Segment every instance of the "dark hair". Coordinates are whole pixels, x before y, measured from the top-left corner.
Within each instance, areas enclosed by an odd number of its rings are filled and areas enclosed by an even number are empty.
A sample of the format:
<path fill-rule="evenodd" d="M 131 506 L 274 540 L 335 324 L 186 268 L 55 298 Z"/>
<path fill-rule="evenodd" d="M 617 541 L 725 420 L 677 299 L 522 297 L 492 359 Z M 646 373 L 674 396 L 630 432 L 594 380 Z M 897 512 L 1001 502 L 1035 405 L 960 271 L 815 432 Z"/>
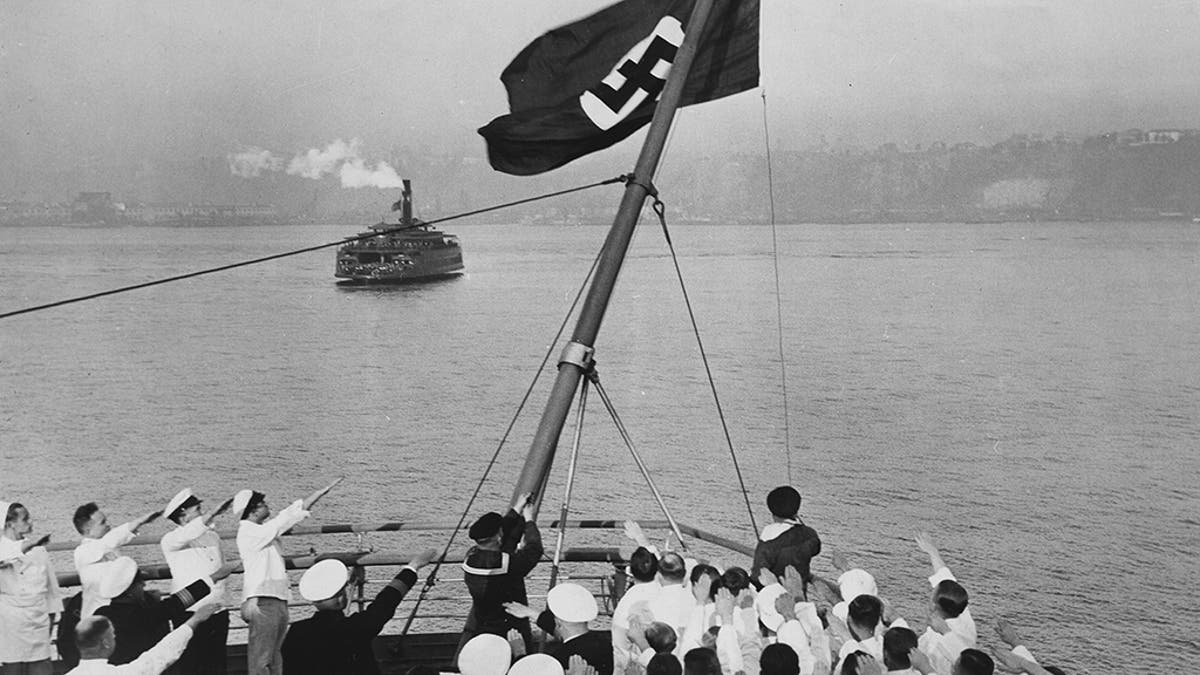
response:
<path fill-rule="evenodd" d="M 959 656 L 957 661 L 958 665 L 958 671 L 965 675 L 993 675 L 995 668 L 993 660 L 989 655 L 977 649 L 971 648 L 967 648 L 962 651 Z"/>
<path fill-rule="evenodd" d="M 682 675 L 683 669 L 678 659 L 670 652 L 658 653 L 651 658 L 646 668 L 646 675 Z"/>
<path fill-rule="evenodd" d="M 658 572 L 666 579 L 677 581 L 681 581 L 685 578 L 686 572 L 686 566 L 684 560 L 678 553 L 670 552 L 665 552 L 658 562 Z"/>
<path fill-rule="evenodd" d="M 73 516 L 73 525 L 80 534 L 85 534 L 86 531 L 94 514 L 99 511 L 99 507 L 96 502 L 89 502 L 78 507 Z"/>
<path fill-rule="evenodd" d="M 895 627 L 887 630 L 883 636 L 883 656 L 884 666 L 889 670 L 897 670 L 911 667 L 909 652 L 918 645 L 917 635 L 910 629 L 902 627 Z"/>
<path fill-rule="evenodd" d="M 881 619 L 883 606 L 879 598 L 868 594 L 860 594 L 851 600 L 847 609 L 849 621 L 872 630 L 878 625 Z"/>
<path fill-rule="evenodd" d="M 645 637 L 649 645 L 657 653 L 672 652 L 677 645 L 677 636 L 675 630 L 669 625 L 663 622 L 656 621 L 649 624 L 645 630 Z"/>
<path fill-rule="evenodd" d="M 722 675 L 721 665 L 715 651 L 704 647 L 699 647 L 690 650 L 685 654 L 683 662 L 683 672 L 687 675 Z"/>
<path fill-rule="evenodd" d="M 798 656 L 792 647 L 784 643 L 774 643 L 766 646 L 762 651 L 760 657 L 760 675 L 798 675 L 800 671 Z"/>
<path fill-rule="evenodd" d="M 856 651 L 846 656 L 841 665 L 841 675 L 859 675 L 860 669 L 860 661 L 874 658 L 869 654 L 862 651 Z"/>
<path fill-rule="evenodd" d="M 629 570 L 631 575 L 637 580 L 643 582 L 653 581 L 658 570 L 658 561 L 655 555 L 644 547 L 639 547 L 630 555 Z"/>
<path fill-rule="evenodd" d="M 750 578 L 748 572 L 744 569 L 736 566 L 728 568 L 722 575 L 722 585 L 730 591 L 735 596 L 750 586 Z"/>
<path fill-rule="evenodd" d="M 968 593 L 957 581 L 947 579 L 940 582 L 935 588 L 933 594 L 934 602 L 948 618 L 958 617 L 968 606 Z"/>
<path fill-rule="evenodd" d="M 799 492 L 790 486 L 781 486 L 770 491 L 767 496 L 767 504 L 772 515 L 781 518 L 795 518 L 801 504 L 801 496 Z"/>
<path fill-rule="evenodd" d="M 245 507 L 239 517 L 240 520 L 245 520 L 259 505 L 265 501 L 265 494 L 257 491 L 252 491 L 252 494 Z"/>
<path fill-rule="evenodd" d="M 202 503 L 199 499 L 194 496 L 189 496 L 185 501 L 180 504 L 174 511 L 166 516 L 171 521 L 179 524 L 185 510 L 190 507 Z"/>
<path fill-rule="evenodd" d="M 75 640 L 77 648 L 82 651 L 96 648 L 101 645 L 105 634 L 113 628 L 109 619 L 101 615 L 94 615 L 80 621 L 75 630 Z"/>
<path fill-rule="evenodd" d="M 1066 671 L 1059 667 L 1055 666 L 1045 666 L 1044 669 L 1056 675 L 1067 675 Z"/>
<path fill-rule="evenodd" d="M 692 570 L 690 577 L 690 581 L 694 587 L 702 576 L 708 576 L 712 581 L 710 586 L 708 599 L 713 601 L 718 590 L 723 587 L 722 578 L 716 568 L 706 564 L 701 563 L 696 565 Z"/>
<path fill-rule="evenodd" d="M 18 502 L 14 502 L 9 505 L 5 515 L 4 521 L 5 525 L 16 520 L 19 510 L 26 509 L 24 505 Z"/>

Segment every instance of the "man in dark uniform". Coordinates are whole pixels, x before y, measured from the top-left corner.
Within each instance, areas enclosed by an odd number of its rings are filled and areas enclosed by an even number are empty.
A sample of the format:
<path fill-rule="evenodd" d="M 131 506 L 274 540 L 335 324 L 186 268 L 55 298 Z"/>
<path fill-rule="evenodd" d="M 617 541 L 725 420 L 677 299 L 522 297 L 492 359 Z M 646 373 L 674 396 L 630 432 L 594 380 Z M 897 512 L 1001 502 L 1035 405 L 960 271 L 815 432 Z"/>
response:
<path fill-rule="evenodd" d="M 561 583 L 551 590 L 546 597 L 548 611 L 553 615 L 555 635 L 562 641 L 548 649 L 547 653 L 556 658 L 565 669 L 569 668 L 571 656 L 578 655 L 599 673 L 613 673 L 614 657 L 611 636 L 607 633 L 590 631 L 589 622 L 598 615 L 598 607 L 594 597 L 586 588 L 574 583 Z"/>
<path fill-rule="evenodd" d="M 789 486 L 782 486 L 774 489 L 767 496 L 767 504 L 773 517 L 773 522 L 764 527 L 756 546 L 751 572 L 751 579 L 757 583 L 760 569 L 766 568 L 780 579 L 784 578 L 786 570 L 790 565 L 796 567 L 805 583 L 805 592 L 812 579 L 809 561 L 821 551 L 821 542 L 816 531 L 802 522 L 798 516 L 801 500 L 800 492 Z"/>
<path fill-rule="evenodd" d="M 345 610 L 349 602 L 348 584 L 349 572 L 343 563 L 334 559 L 321 560 L 304 573 L 299 584 L 300 595 L 314 604 L 316 611 L 312 617 L 292 624 L 282 647 L 283 671 L 286 675 L 323 675 L 328 673 L 377 675 L 380 671 L 372 649 L 372 641 L 393 617 L 402 599 L 418 580 L 417 571 L 437 558 L 437 550 L 429 549 L 411 560 L 363 611 L 347 616 Z"/>
<path fill-rule="evenodd" d="M 515 602 L 524 605 L 528 603 L 524 579 L 542 558 L 543 549 L 540 533 L 533 519 L 533 507 L 530 493 L 518 497 L 511 508 L 504 516 L 491 512 L 478 519 L 469 529 L 469 535 L 476 543 L 468 551 L 462 564 L 464 579 L 473 600 L 472 607 L 465 623 L 458 650 L 470 639 L 479 633 L 490 633 L 505 637 L 510 629 L 515 629 L 523 636 L 528 652 L 534 651 L 529 619 L 515 617 L 506 612 L 504 603 Z"/>
<path fill-rule="evenodd" d="M 188 608 L 210 594 L 213 584 L 227 577 L 232 570 L 232 566 L 222 566 L 209 577 L 198 579 L 174 594 L 162 598 L 146 591 L 135 561 L 128 557 L 124 556 L 107 563 L 99 582 L 98 594 L 109 603 L 97 610 L 95 615 L 106 617 L 112 624 L 116 637 L 115 647 L 108 659 L 110 664 L 119 665 L 133 662 L 170 633 L 172 625 L 181 626 L 188 620 Z"/>

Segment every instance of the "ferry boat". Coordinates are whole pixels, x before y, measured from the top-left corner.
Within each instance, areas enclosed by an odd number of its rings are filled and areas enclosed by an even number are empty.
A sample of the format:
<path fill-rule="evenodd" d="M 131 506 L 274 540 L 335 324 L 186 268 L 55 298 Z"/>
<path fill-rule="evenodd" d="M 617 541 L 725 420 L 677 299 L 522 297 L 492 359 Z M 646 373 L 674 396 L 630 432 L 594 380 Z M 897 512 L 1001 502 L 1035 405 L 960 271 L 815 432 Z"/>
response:
<path fill-rule="evenodd" d="M 367 231 L 348 238 L 337 250 L 335 277 L 343 280 L 339 283 L 352 285 L 405 283 L 460 275 L 464 269 L 461 247 L 456 236 L 441 231 L 413 216 L 411 182 L 405 178 L 401 200 L 393 205 L 393 210 L 399 210 L 401 214 L 398 221 L 381 220 Z"/>

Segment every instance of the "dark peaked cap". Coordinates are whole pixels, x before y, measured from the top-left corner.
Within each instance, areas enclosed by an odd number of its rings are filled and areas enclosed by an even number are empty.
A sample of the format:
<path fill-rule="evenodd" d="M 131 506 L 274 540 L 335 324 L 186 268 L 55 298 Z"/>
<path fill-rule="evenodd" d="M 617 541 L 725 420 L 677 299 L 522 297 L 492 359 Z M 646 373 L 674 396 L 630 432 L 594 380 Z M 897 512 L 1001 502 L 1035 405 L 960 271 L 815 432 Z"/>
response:
<path fill-rule="evenodd" d="M 774 516 L 785 518 L 793 518 L 797 515 L 801 502 L 801 494 L 791 486 L 780 486 L 770 491 L 767 497 L 767 504 L 770 511 Z"/>
<path fill-rule="evenodd" d="M 474 540 L 486 539 L 496 534 L 500 531 L 502 524 L 502 516 L 494 512 L 489 512 L 484 515 L 474 522 L 469 529 L 469 537 Z"/>

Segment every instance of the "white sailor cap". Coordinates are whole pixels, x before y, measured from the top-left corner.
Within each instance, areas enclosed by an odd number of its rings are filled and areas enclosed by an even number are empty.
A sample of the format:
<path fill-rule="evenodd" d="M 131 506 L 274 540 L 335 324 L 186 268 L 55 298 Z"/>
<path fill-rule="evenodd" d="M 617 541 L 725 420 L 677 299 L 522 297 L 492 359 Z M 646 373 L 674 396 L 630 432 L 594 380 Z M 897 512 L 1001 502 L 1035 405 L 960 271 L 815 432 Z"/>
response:
<path fill-rule="evenodd" d="M 168 503 L 162 513 L 164 517 L 169 518 L 173 515 L 175 511 L 185 504 L 190 499 L 195 499 L 193 492 L 188 488 L 184 488 L 177 493 Z"/>
<path fill-rule="evenodd" d="M 117 597 L 130 587 L 133 582 L 138 570 L 137 563 L 131 558 L 127 556 L 122 556 L 113 560 L 101 563 L 102 567 L 97 592 L 100 597 L 109 600 Z"/>
<path fill-rule="evenodd" d="M 573 623 L 590 621 L 598 615 L 598 608 L 595 598 L 585 587 L 572 583 L 563 583 L 550 590 L 546 598 L 548 608 L 560 620 Z"/>
<path fill-rule="evenodd" d="M 299 592 L 304 599 L 314 603 L 332 598 L 340 592 L 346 584 L 349 578 L 348 568 L 339 560 L 333 559 L 326 559 L 318 562 L 308 569 L 303 575 L 299 583 Z"/>
<path fill-rule="evenodd" d="M 463 647 L 459 655 L 457 664 L 461 675 L 505 675 L 511 662 L 511 648 L 506 639 L 497 635 L 484 633 L 477 635 L 469 640 Z"/>
<path fill-rule="evenodd" d="M 755 607 L 762 622 L 769 630 L 777 632 L 784 622 L 784 618 L 776 608 L 776 600 L 787 591 L 781 584 L 776 583 L 764 587 L 757 595 L 755 599 Z"/>
<path fill-rule="evenodd" d="M 240 521 L 243 517 L 245 509 L 249 504 L 254 495 L 254 491 L 249 489 L 243 489 L 236 493 L 232 502 L 232 513 L 236 514 Z"/>
<path fill-rule="evenodd" d="M 853 568 L 840 575 L 837 581 L 840 589 L 841 596 L 844 601 L 849 602 L 861 594 L 878 595 L 876 582 L 870 573 L 860 568 Z"/>
<path fill-rule="evenodd" d="M 516 661 L 508 671 L 508 675 L 564 675 L 564 669 L 558 660 L 546 653 L 535 653 L 523 657 Z"/>

